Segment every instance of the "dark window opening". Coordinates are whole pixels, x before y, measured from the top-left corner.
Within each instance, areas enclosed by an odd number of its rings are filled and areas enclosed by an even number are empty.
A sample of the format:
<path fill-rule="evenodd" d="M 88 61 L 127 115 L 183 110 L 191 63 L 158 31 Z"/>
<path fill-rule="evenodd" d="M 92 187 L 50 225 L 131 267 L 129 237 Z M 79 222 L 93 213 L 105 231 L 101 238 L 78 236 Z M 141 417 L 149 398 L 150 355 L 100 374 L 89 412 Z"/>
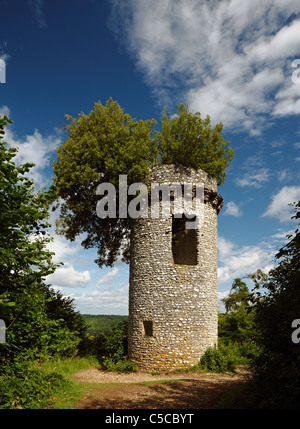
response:
<path fill-rule="evenodd" d="M 183 265 L 197 265 L 197 233 L 196 229 L 186 229 L 186 220 L 191 221 L 194 219 L 186 218 L 183 214 L 182 218 L 175 218 L 173 215 L 172 226 L 172 251 L 174 264 Z"/>
<path fill-rule="evenodd" d="M 153 322 L 151 321 L 143 321 L 144 333 L 144 335 L 149 337 L 153 336 Z"/>

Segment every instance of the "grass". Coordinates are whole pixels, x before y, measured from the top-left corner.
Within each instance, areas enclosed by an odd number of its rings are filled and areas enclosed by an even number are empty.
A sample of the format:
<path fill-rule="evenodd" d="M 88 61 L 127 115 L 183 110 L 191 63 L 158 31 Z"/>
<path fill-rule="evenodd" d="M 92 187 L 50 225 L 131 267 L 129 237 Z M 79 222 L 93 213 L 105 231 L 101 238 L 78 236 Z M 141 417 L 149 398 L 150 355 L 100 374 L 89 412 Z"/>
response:
<path fill-rule="evenodd" d="M 79 371 L 99 366 L 99 361 L 93 357 L 76 357 L 71 359 L 60 359 L 47 361 L 43 362 L 41 367 L 37 365 L 37 369 L 45 374 L 53 372 L 61 375 L 68 382 L 64 384 L 62 389 L 59 389 L 53 399 L 53 404 L 51 408 L 60 409 L 74 409 L 79 401 L 86 395 L 91 398 L 92 398 L 96 391 L 113 387 L 116 388 L 126 383 L 87 383 L 75 380 L 71 377 Z M 137 383 L 132 384 L 139 384 L 150 385 L 154 384 L 167 383 L 175 380 L 152 380 L 154 381 L 149 381 Z"/>
<path fill-rule="evenodd" d="M 74 379 L 73 375 L 79 371 L 99 366 L 99 362 L 96 358 L 92 357 L 75 357 L 71 359 L 61 359 L 46 361 L 42 362 L 41 368 L 37 363 L 35 369 L 42 372 L 46 375 L 54 372 L 62 376 L 66 381 L 55 393 L 53 400 L 53 404 L 50 408 L 61 409 L 75 409 L 79 401 L 86 395 L 92 397 L 95 392 L 100 389 L 104 389 L 112 387 L 117 387 L 125 383 L 85 383 Z M 226 393 L 222 399 L 216 406 L 217 409 L 240 408 L 237 404 L 238 398 L 242 395 L 244 386 L 239 386 Z M 134 383 L 135 384 L 150 385 L 185 381 L 182 379 L 163 379 Z M 187 368 L 178 368 L 175 372 L 180 373 L 184 373 L 196 371 L 206 372 L 200 364 Z M 160 375 L 155 370 L 151 375 Z"/>
<path fill-rule="evenodd" d="M 54 372 L 63 376 L 67 381 L 62 389 L 58 390 L 53 399 L 53 404 L 52 408 L 59 409 L 74 409 L 79 400 L 84 396 L 85 392 L 89 386 L 86 385 L 80 381 L 77 381 L 71 378 L 76 372 L 94 367 L 100 365 L 97 359 L 93 357 L 76 357 L 71 359 L 61 359 L 50 361 L 46 361 L 42 363 L 42 367 L 40 367 L 40 371 L 47 373 Z"/>
<path fill-rule="evenodd" d="M 53 361 L 44 362 L 40 370 L 46 372 L 55 372 L 63 376 L 68 382 L 64 389 L 57 392 L 54 402 L 53 408 L 58 409 L 74 409 L 79 401 L 86 395 L 90 398 L 94 397 L 96 391 L 113 387 L 115 388 L 128 383 L 87 383 L 80 381 L 75 381 L 72 377 L 76 372 L 100 365 L 97 359 L 92 357 L 88 358 L 88 357 L 81 358 L 77 357 L 72 359 L 61 359 Z M 162 384 L 173 382 L 187 381 L 183 379 L 164 379 L 162 380 L 155 380 L 132 383 L 133 384 L 147 385 Z"/>
<path fill-rule="evenodd" d="M 66 377 L 71 376 L 77 372 L 81 370 L 91 368 L 97 366 L 99 366 L 99 362 L 96 358 L 92 356 L 86 357 L 76 357 L 68 359 L 60 359 L 47 361 L 43 362 L 42 366 L 44 369 L 54 371 Z"/>

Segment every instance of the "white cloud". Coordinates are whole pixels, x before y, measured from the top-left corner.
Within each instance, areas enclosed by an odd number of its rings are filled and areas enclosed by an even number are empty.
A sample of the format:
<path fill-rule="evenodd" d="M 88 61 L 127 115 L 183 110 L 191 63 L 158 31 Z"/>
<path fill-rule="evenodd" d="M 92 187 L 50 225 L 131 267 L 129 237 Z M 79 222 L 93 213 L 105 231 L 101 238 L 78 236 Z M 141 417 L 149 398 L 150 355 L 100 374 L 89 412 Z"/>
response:
<path fill-rule="evenodd" d="M 286 231 L 280 229 L 280 230 L 271 236 L 272 239 L 278 242 L 287 242 L 287 235 L 294 235 L 294 230 L 290 230 Z"/>
<path fill-rule="evenodd" d="M 28 162 L 36 165 L 29 171 L 28 175 L 36 184 L 39 188 L 50 185 L 49 177 L 45 176 L 44 168 L 52 166 L 51 165 L 50 159 L 57 147 L 61 144 L 62 138 L 58 131 L 57 131 L 55 135 L 44 136 L 36 129 L 32 135 L 26 135 L 22 140 L 13 132 L 13 125 L 8 124 L 5 130 L 5 134 L 4 139 L 9 147 L 19 148 L 14 160 L 17 165 L 23 164 Z M 2 106 L 0 109 L 0 115 L 10 117 L 10 109 L 6 106 Z"/>
<path fill-rule="evenodd" d="M 129 0 L 125 3 L 120 0 L 111 0 L 113 7 L 112 22 L 115 30 L 123 40 L 136 62 L 137 66 L 144 74 L 146 81 L 165 105 L 170 97 L 174 102 L 174 94 L 178 95 L 178 101 L 186 101 L 193 111 L 200 111 L 203 115 L 210 114 L 213 121 L 222 121 L 225 126 L 241 127 L 256 136 L 267 124 L 263 115 L 283 116 L 299 112 L 299 100 L 294 93 L 295 89 L 291 79 L 292 71 L 290 58 L 299 55 L 300 5 L 299 0 L 255 0 L 242 2 L 238 0 L 225 0 L 197 2 L 193 0 L 179 0 L 175 2 L 171 0 Z"/>
<path fill-rule="evenodd" d="M 60 142 L 60 140 L 51 136 L 46 137 L 44 138 L 38 130 L 35 130 L 33 135 L 26 135 L 24 142 L 16 142 L 18 141 L 12 142 L 18 144 L 19 148 L 18 152 L 17 157 L 22 163 L 28 162 L 32 162 L 36 164 L 40 170 L 49 165 L 49 153 L 53 152 Z"/>
<path fill-rule="evenodd" d="M 259 188 L 269 180 L 269 169 L 264 168 L 260 168 L 255 174 L 246 173 L 245 176 L 236 180 L 237 185 L 241 187 L 252 187 Z"/>
<path fill-rule="evenodd" d="M 9 117 L 10 113 L 10 108 L 9 110 L 8 106 L 4 105 L 0 107 L 0 116 L 2 117 L 6 116 Z"/>
<path fill-rule="evenodd" d="M 288 169 L 283 169 L 285 170 L 278 171 L 278 179 L 280 182 L 285 181 L 291 180 L 291 179 L 293 176 L 290 170 Z"/>
<path fill-rule="evenodd" d="M 225 305 L 221 300 L 227 297 L 228 297 L 229 293 L 230 293 L 230 289 L 229 289 L 225 291 L 218 291 L 218 308 L 219 312 L 224 313 L 225 313 Z"/>
<path fill-rule="evenodd" d="M 299 52 L 299 42 L 300 24 L 300 20 L 294 20 L 290 25 L 286 25 L 280 29 L 273 35 L 264 35 L 257 40 L 250 46 L 246 49 L 250 58 L 252 58 L 255 63 L 258 61 L 265 61 L 269 59 L 273 60 L 280 58 L 285 58 L 292 55 L 297 55 Z"/>
<path fill-rule="evenodd" d="M 102 276 L 98 281 L 97 283 L 100 284 L 106 284 L 112 282 L 113 280 L 119 272 L 119 269 L 116 267 L 110 271 Z"/>
<path fill-rule="evenodd" d="M 235 246 L 231 241 L 225 239 L 225 238 L 221 236 L 219 237 L 218 238 L 218 253 L 219 259 L 220 261 L 224 261 L 231 255 L 234 250 Z"/>
<path fill-rule="evenodd" d="M 120 284 L 107 288 L 97 287 L 93 290 L 82 293 L 76 294 L 72 293 L 68 296 L 73 299 L 78 308 L 81 313 L 102 314 L 128 314 L 128 283 L 120 283 Z"/>
<path fill-rule="evenodd" d="M 242 212 L 240 208 L 239 208 L 235 202 L 231 201 L 229 201 L 226 205 L 224 215 L 230 215 L 235 217 L 239 217 L 242 216 Z"/>
<path fill-rule="evenodd" d="M 284 186 L 277 194 L 273 195 L 272 200 L 265 212 L 262 215 L 262 217 L 270 217 L 277 218 L 281 222 L 290 221 L 293 213 L 293 208 L 289 204 L 300 201 L 300 187 L 294 186 Z"/>
<path fill-rule="evenodd" d="M 223 237 L 219 237 L 218 242 L 218 254 L 219 258 L 218 277 L 218 281 L 219 285 L 233 281 L 235 278 L 244 276 L 256 272 L 259 268 L 266 273 L 273 267 L 272 258 L 273 250 L 267 244 L 263 243 L 252 246 L 243 246 L 240 248 L 230 241 Z"/>
<path fill-rule="evenodd" d="M 68 241 L 63 237 L 53 233 L 51 234 L 53 239 L 51 242 L 47 243 L 47 248 L 49 251 L 54 253 L 53 258 L 52 256 L 53 263 L 56 263 L 65 262 L 67 258 L 76 254 L 80 249 L 80 245 L 76 243 L 71 243 Z"/>
<path fill-rule="evenodd" d="M 293 83 L 292 79 L 286 79 L 284 84 L 275 96 L 275 104 L 273 112 L 274 116 L 286 116 L 294 114 L 300 114 L 300 84 Z"/>
<path fill-rule="evenodd" d="M 46 278 L 46 283 L 50 283 L 55 286 L 64 287 L 76 288 L 81 287 L 89 287 L 91 280 L 90 272 L 86 270 L 81 272 L 75 270 L 73 266 L 67 263 L 62 267 L 57 268 L 55 272 Z"/>

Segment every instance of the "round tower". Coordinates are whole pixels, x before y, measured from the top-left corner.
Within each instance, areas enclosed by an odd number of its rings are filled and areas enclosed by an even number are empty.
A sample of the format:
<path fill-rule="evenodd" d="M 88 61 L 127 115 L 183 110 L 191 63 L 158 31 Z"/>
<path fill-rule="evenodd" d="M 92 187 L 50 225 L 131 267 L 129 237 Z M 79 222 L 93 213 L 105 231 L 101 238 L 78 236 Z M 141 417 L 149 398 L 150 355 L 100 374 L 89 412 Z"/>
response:
<path fill-rule="evenodd" d="M 162 165 L 152 169 L 150 176 L 150 183 L 165 184 L 201 184 L 204 188 L 204 199 L 202 200 L 200 221 L 196 228 L 188 229 L 185 217 L 177 217 L 175 202 L 171 208 L 168 216 L 153 218 L 150 212 L 148 218 L 140 218 L 132 220 L 131 239 L 131 261 L 130 266 L 128 347 L 130 359 L 136 362 L 142 370 L 168 370 L 197 364 L 208 347 L 217 345 L 218 306 L 217 301 L 217 216 L 223 204 L 222 198 L 217 192 L 217 181 L 200 169 L 196 170 L 186 167 L 171 165 Z"/>

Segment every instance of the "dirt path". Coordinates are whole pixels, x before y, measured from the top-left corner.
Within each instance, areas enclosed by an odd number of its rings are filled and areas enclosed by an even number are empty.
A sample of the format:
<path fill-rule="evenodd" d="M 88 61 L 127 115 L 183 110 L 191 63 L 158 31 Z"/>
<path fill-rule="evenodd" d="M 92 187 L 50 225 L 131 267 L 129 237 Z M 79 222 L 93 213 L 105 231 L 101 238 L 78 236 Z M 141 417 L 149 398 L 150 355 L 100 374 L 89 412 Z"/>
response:
<path fill-rule="evenodd" d="M 84 370 L 74 375 L 74 379 L 82 381 L 86 383 L 95 383 L 99 384 L 99 388 L 93 384 L 92 388 L 87 390 L 85 397 L 78 403 L 77 408 L 84 409 L 207 409 L 212 408 L 225 392 L 246 382 L 249 372 L 244 368 L 240 368 L 236 374 L 228 374 L 204 373 L 199 371 L 180 374 L 176 373 L 170 374 L 162 374 L 154 376 L 150 374 L 140 372 L 128 374 L 107 373 L 97 368 L 93 368 L 88 370 Z M 147 381 L 152 383 L 147 385 L 143 384 L 139 384 Z M 116 384 L 107 387 L 111 383 Z"/>

